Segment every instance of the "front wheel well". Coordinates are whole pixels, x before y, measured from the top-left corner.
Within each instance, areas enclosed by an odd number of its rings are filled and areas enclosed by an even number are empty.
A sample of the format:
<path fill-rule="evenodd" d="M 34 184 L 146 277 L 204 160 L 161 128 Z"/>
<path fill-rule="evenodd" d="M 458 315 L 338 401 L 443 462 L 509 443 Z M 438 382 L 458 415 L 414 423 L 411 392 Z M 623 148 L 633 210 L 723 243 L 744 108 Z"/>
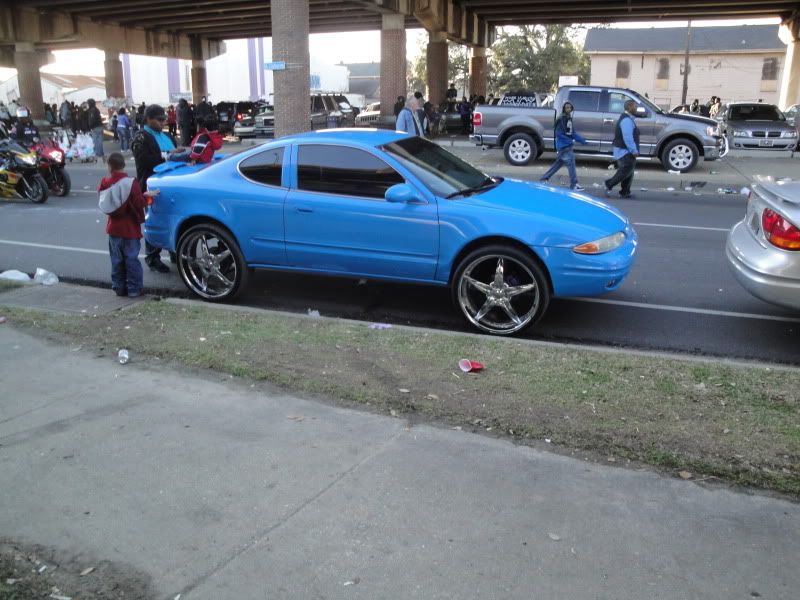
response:
<path fill-rule="evenodd" d="M 663 150 L 666 146 L 673 141 L 679 139 L 685 139 L 694 143 L 697 148 L 700 157 L 704 157 L 704 150 L 702 142 L 692 135 L 688 134 L 677 133 L 671 135 L 660 142 L 655 155 L 660 161 Z"/>
<path fill-rule="evenodd" d="M 449 275 L 449 285 L 452 287 L 456 271 L 463 259 L 472 252 L 483 247 L 495 245 L 509 245 L 529 255 L 534 262 L 541 268 L 546 277 L 549 293 L 553 295 L 553 284 L 549 271 L 541 258 L 528 246 L 516 239 L 499 236 L 488 236 L 473 240 L 464 246 L 457 254 L 452 263 Z"/>

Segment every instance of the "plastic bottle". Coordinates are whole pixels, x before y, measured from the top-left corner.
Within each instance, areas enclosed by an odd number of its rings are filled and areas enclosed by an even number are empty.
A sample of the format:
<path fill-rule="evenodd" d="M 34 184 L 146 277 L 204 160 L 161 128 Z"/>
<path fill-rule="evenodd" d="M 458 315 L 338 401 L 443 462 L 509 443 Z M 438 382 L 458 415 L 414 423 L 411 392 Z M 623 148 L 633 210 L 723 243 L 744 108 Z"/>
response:
<path fill-rule="evenodd" d="M 129 359 L 129 354 L 127 350 L 125 349 L 120 349 L 118 353 L 118 357 L 119 363 L 124 365 L 124 364 L 128 363 Z"/>

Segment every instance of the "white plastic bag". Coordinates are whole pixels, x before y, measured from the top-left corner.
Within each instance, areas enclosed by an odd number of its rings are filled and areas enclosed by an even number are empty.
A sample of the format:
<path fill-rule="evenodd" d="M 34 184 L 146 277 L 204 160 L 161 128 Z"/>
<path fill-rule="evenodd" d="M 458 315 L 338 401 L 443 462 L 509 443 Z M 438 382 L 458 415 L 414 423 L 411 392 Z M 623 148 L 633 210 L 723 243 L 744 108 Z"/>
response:
<path fill-rule="evenodd" d="M 37 283 L 48 286 L 57 284 L 59 281 L 58 277 L 53 273 L 42 268 L 37 268 L 34 276 L 33 281 Z"/>
<path fill-rule="evenodd" d="M 0 274 L 0 279 L 13 281 L 24 282 L 30 282 L 31 280 L 30 276 L 27 274 L 17 270 L 6 270 Z"/>

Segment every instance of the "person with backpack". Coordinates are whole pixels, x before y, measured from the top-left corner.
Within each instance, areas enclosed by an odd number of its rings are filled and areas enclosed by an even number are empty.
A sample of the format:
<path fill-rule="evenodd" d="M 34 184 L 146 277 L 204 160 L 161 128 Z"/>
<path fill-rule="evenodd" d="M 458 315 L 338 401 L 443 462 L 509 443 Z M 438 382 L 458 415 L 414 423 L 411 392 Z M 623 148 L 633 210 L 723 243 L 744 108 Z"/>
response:
<path fill-rule="evenodd" d="M 213 128 L 215 124 L 213 120 L 206 121 L 203 117 L 197 117 L 198 132 L 192 140 L 188 150 L 180 153 L 173 154 L 169 157 L 169 161 L 186 162 L 190 164 L 211 162 L 215 151 L 220 149 L 223 144 L 223 136 L 216 130 L 209 130 L 208 126 Z"/>
<path fill-rule="evenodd" d="M 555 125 L 555 143 L 557 154 L 556 160 L 547 172 L 541 177 L 540 182 L 545 183 L 563 167 L 567 167 L 570 179 L 570 186 L 572 190 L 581 191 L 585 189 L 578 182 L 577 178 L 574 148 L 574 143 L 587 144 L 587 140 L 575 131 L 573 120 L 574 106 L 569 102 L 564 102 L 562 112 Z"/>

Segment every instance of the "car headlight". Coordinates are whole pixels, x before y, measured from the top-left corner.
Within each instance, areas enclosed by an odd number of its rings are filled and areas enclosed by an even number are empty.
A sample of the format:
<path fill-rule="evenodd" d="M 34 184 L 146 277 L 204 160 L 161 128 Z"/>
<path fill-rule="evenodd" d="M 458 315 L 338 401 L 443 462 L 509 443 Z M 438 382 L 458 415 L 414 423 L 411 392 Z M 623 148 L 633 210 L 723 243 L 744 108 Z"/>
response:
<path fill-rule="evenodd" d="M 720 130 L 719 126 L 708 126 L 706 129 L 706 133 L 708 136 L 715 137 L 720 136 Z"/>
<path fill-rule="evenodd" d="M 582 254 L 600 254 L 612 251 L 621 246 L 625 241 L 625 233 L 621 231 L 594 241 L 578 245 L 573 248 L 574 252 Z"/>
<path fill-rule="evenodd" d="M 796 138 L 798 135 L 796 131 L 783 131 L 781 137 L 786 138 Z"/>
<path fill-rule="evenodd" d="M 751 135 L 750 131 L 744 130 L 734 130 L 733 135 L 735 137 L 751 137 Z"/>

